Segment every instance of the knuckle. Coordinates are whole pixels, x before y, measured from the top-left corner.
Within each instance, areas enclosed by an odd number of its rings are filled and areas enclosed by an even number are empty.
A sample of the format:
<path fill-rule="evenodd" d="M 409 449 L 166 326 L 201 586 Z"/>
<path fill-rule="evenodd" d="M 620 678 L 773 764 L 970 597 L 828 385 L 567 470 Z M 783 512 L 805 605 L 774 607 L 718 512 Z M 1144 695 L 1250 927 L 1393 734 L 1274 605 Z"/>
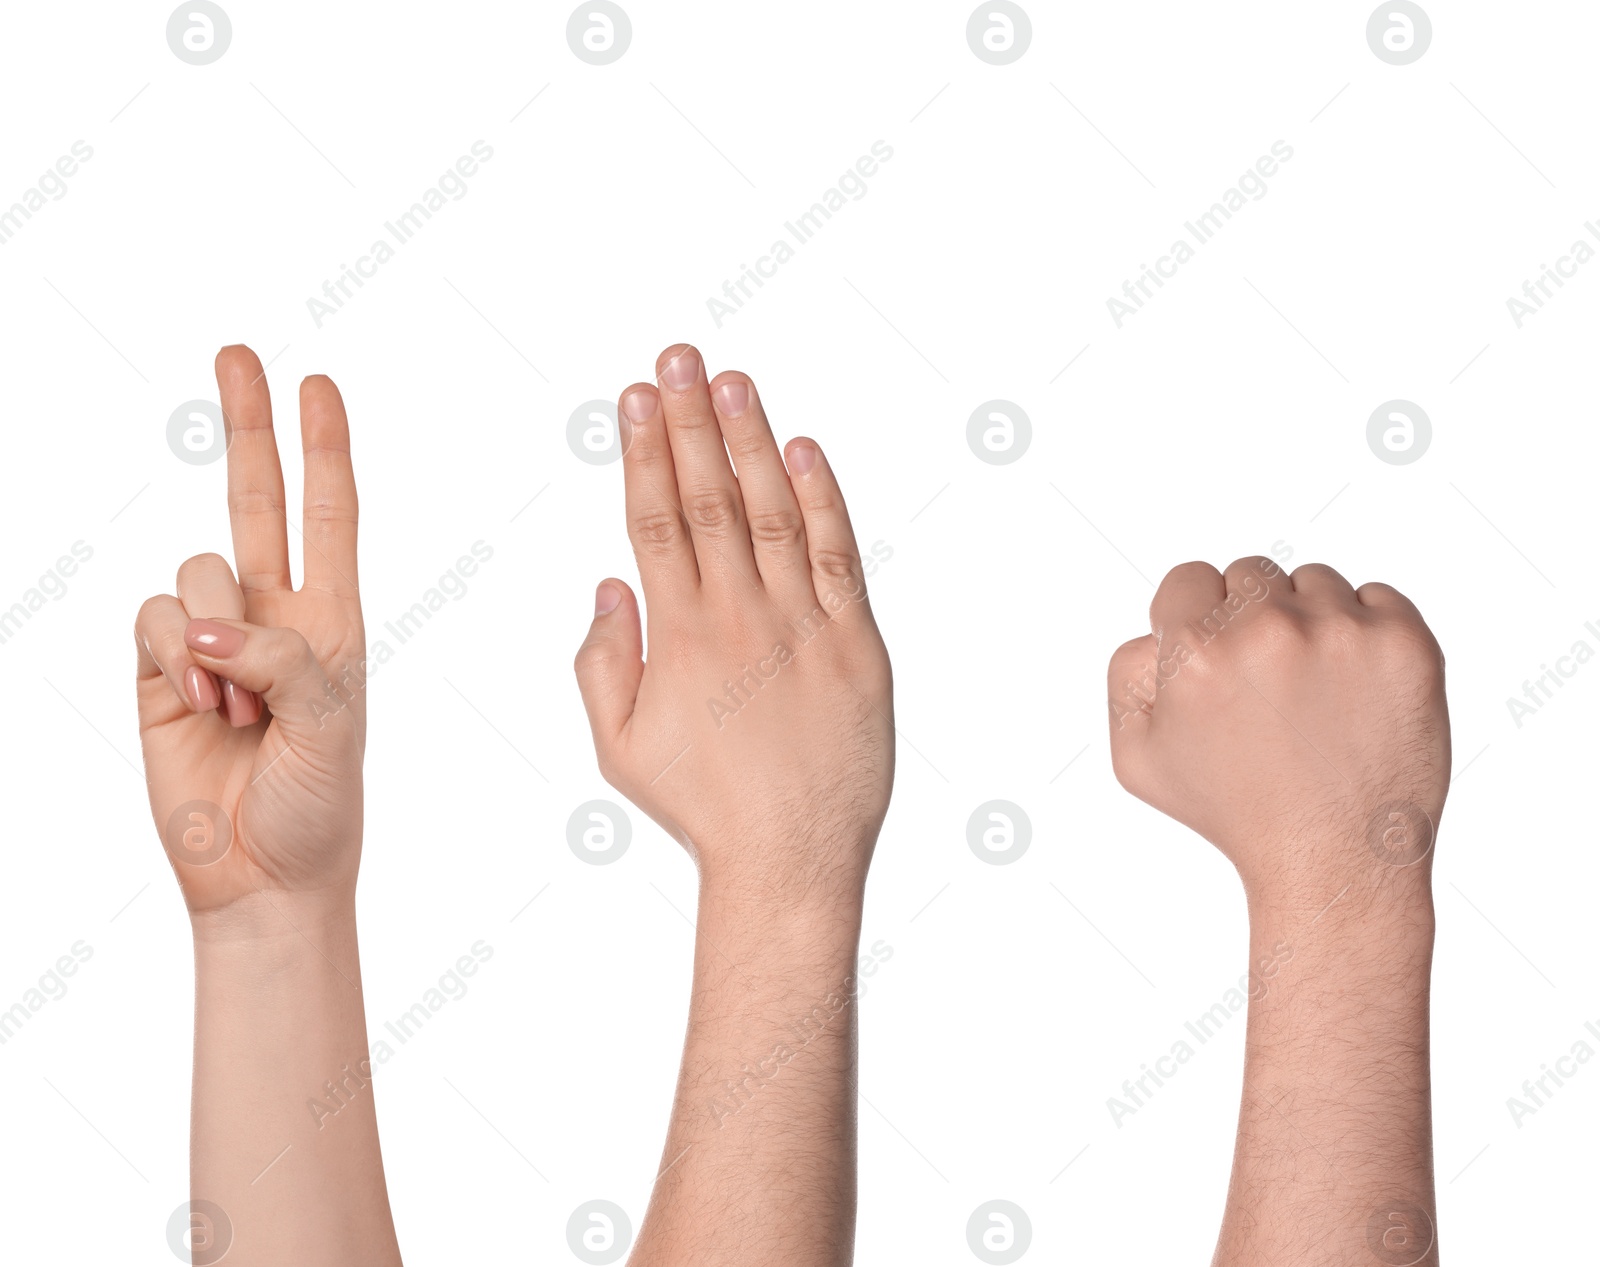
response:
<path fill-rule="evenodd" d="M 667 414 L 667 427 L 672 434 L 685 437 L 697 437 L 710 433 L 715 435 L 719 444 L 721 443 L 721 426 L 713 412 L 693 407 L 685 408 L 681 406 Z"/>
<path fill-rule="evenodd" d="M 820 486 L 806 489 L 804 496 L 806 507 L 812 514 L 826 518 L 843 514 L 844 506 L 841 498 L 834 490 L 821 486 L 822 482 L 813 480 L 809 482 Z"/>
<path fill-rule="evenodd" d="M 1305 626 L 1299 616 L 1285 605 L 1268 603 L 1259 605 L 1248 625 L 1252 646 L 1263 649 L 1275 656 L 1292 656 L 1300 654 L 1304 650 L 1307 640 Z"/>
<path fill-rule="evenodd" d="M 1274 573 L 1278 570 L 1271 560 L 1260 554 L 1254 554 L 1246 556 L 1241 556 L 1233 561 L 1223 573 L 1230 576 L 1236 572 L 1256 571 L 1262 570 L 1270 566 Z"/>
<path fill-rule="evenodd" d="M 1303 565 L 1289 574 L 1290 586 L 1296 588 L 1314 585 L 1324 592 L 1331 592 L 1331 587 L 1348 586 L 1348 582 L 1337 570 L 1328 565 L 1317 563 Z"/>
<path fill-rule="evenodd" d="M 236 514 L 282 514 L 285 509 L 280 500 L 265 490 L 253 487 L 247 487 L 230 490 L 228 500 L 230 510 Z"/>
<path fill-rule="evenodd" d="M 669 449 L 659 428 L 647 420 L 629 422 L 627 445 L 624 454 L 624 462 L 633 469 L 659 467 Z"/>
<path fill-rule="evenodd" d="M 1232 593 L 1268 589 L 1272 588 L 1272 582 L 1282 580 L 1284 589 L 1293 588 L 1287 579 L 1287 574 L 1271 559 L 1262 554 L 1241 557 L 1232 562 L 1223 574 L 1228 592 Z"/>
<path fill-rule="evenodd" d="M 735 459 L 746 465 L 767 455 L 776 445 L 759 427 L 747 426 L 724 426 L 724 438 L 728 449 Z"/>
<path fill-rule="evenodd" d="M 172 600 L 172 596 L 166 595 L 148 597 L 140 606 L 136 614 L 134 624 L 135 631 L 139 633 L 149 632 L 154 624 L 157 612 L 167 603 Z"/>
<path fill-rule="evenodd" d="M 817 549 L 811 554 L 812 566 L 817 573 L 832 580 L 844 582 L 856 582 L 856 589 L 864 589 L 864 585 L 859 582 L 860 566 L 859 558 L 852 552 L 826 549 Z"/>
<path fill-rule="evenodd" d="M 863 685 L 868 699 L 889 702 L 893 699 L 893 675 L 892 664 L 880 639 L 870 638 L 863 643 L 857 643 L 847 658 L 846 665 L 851 677 Z"/>
<path fill-rule="evenodd" d="M 815 586 L 824 605 L 830 613 L 836 615 L 849 605 L 866 597 L 867 589 L 858 558 L 851 552 L 822 550 L 813 553 L 811 560 Z"/>
<path fill-rule="evenodd" d="M 1368 651 L 1369 634 L 1358 614 L 1341 611 L 1328 614 L 1316 622 L 1310 639 L 1319 653 L 1340 661 L 1355 661 L 1363 659 Z"/>
<path fill-rule="evenodd" d="M 283 629 L 279 636 L 270 640 L 265 655 L 266 667 L 276 681 L 297 673 L 313 658 L 308 643 L 298 631 L 291 629 Z"/>
<path fill-rule="evenodd" d="M 637 548 L 644 552 L 658 553 L 676 549 L 682 544 L 684 537 L 684 527 L 680 515 L 675 511 L 667 509 L 640 512 L 633 516 L 630 522 L 630 535 Z"/>
<path fill-rule="evenodd" d="M 581 681 L 585 679 L 607 659 L 609 654 L 602 643 L 590 637 L 578 648 L 573 661 L 574 672 Z"/>
<path fill-rule="evenodd" d="M 303 516 L 306 522 L 320 524 L 353 524 L 357 522 L 357 513 L 354 507 L 330 498 L 320 498 L 305 502 Z"/>
<path fill-rule="evenodd" d="M 1405 667 L 1409 671 L 1428 675 L 1443 674 L 1443 657 L 1431 633 L 1416 621 L 1407 618 L 1378 623 L 1378 653 L 1388 664 Z"/>
<path fill-rule="evenodd" d="M 780 509 L 753 513 L 749 517 L 749 529 L 752 540 L 757 543 L 770 546 L 792 548 L 797 547 L 805 541 L 804 520 L 797 510 Z"/>
<path fill-rule="evenodd" d="M 696 530 L 708 536 L 720 536 L 731 532 L 740 522 L 740 511 L 737 497 L 730 489 L 715 488 L 699 492 L 690 496 L 685 506 L 685 513 Z"/>
<path fill-rule="evenodd" d="M 854 575 L 859 569 L 859 560 L 853 552 L 827 549 L 818 549 L 812 554 L 813 565 L 820 573 L 832 577 L 846 577 Z"/>
<path fill-rule="evenodd" d="M 1256 629 L 1266 636 L 1278 638 L 1297 638 L 1304 632 L 1303 622 L 1297 613 L 1284 603 L 1268 603 L 1259 606 L 1253 623 Z"/>
<path fill-rule="evenodd" d="M 1192 561 L 1177 565 L 1170 569 L 1164 578 L 1163 583 L 1176 584 L 1190 580 L 1203 578 L 1215 574 L 1215 569 L 1208 563 L 1200 561 Z"/>

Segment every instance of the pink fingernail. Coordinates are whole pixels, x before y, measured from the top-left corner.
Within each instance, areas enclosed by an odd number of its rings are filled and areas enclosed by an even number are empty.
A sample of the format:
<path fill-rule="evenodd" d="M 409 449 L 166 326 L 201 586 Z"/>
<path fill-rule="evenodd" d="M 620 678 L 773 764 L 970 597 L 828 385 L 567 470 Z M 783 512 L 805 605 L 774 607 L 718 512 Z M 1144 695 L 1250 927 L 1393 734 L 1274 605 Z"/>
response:
<path fill-rule="evenodd" d="M 622 593 L 618 587 L 608 582 L 602 582 L 597 588 L 595 596 L 595 615 L 601 615 L 606 614 L 614 610 L 621 601 Z"/>
<path fill-rule="evenodd" d="M 210 674 L 198 666 L 191 665 L 186 670 L 184 675 L 185 689 L 191 704 L 197 712 L 208 712 L 217 708 L 220 702 L 220 697 L 215 683 Z"/>
<path fill-rule="evenodd" d="M 233 727 L 242 727 L 254 724 L 260 717 L 262 709 L 261 699 L 255 692 L 241 687 L 229 680 L 224 680 L 222 684 L 222 694 L 224 709 L 229 722 Z"/>
<path fill-rule="evenodd" d="M 793 474 L 804 475 L 814 468 L 817 462 L 818 450 L 810 444 L 801 443 L 792 446 L 789 452 L 789 469 Z"/>
<path fill-rule="evenodd" d="M 239 653 L 244 643 L 243 631 L 206 619 L 196 619 L 190 621 L 185 631 L 185 641 L 190 648 L 215 658 L 229 658 Z"/>
<path fill-rule="evenodd" d="M 626 419 L 634 423 L 644 422 L 653 414 L 655 406 L 654 393 L 641 387 L 629 393 L 622 399 L 622 410 Z"/>
<path fill-rule="evenodd" d="M 693 386 L 698 377 L 699 357 L 693 348 L 686 348 L 666 363 L 661 371 L 660 380 L 673 392 L 684 392 Z"/>
<path fill-rule="evenodd" d="M 747 383 L 735 380 L 724 383 L 717 388 L 714 394 L 719 411 L 726 416 L 737 416 L 746 409 L 749 399 L 749 389 Z"/>

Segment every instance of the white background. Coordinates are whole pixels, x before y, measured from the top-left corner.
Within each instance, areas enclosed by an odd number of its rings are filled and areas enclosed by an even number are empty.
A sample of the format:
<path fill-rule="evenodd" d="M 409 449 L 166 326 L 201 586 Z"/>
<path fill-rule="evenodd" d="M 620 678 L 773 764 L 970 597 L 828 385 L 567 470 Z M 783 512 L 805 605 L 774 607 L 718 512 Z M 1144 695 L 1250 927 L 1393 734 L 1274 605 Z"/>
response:
<path fill-rule="evenodd" d="M 968 1263 L 967 1215 L 996 1196 L 1030 1213 L 1033 1261 L 1204 1262 L 1223 1206 L 1240 1082 L 1242 1017 L 1120 1127 L 1105 1104 L 1245 971 L 1245 907 L 1224 859 L 1117 788 L 1107 758 L 1103 665 L 1114 645 L 1142 631 L 1153 583 L 1174 563 L 1287 548 L 1412 595 L 1446 648 L 1458 771 L 1437 853 L 1434 1086 L 1441 1242 L 1453 1263 L 1500 1263 L 1587 1243 L 1600 1065 L 1591 1064 L 1518 1128 L 1505 1101 L 1600 1021 L 1594 949 L 1593 709 L 1600 665 L 1586 667 L 1518 728 L 1505 703 L 1600 620 L 1593 570 L 1595 261 L 1518 330 L 1505 302 L 1600 217 L 1592 59 L 1600 13 L 1588 5 L 1433 5 L 1432 47 L 1400 68 L 1368 50 L 1366 3 L 1110 6 L 1032 4 L 1032 47 L 1011 66 L 985 65 L 966 46 L 967 4 L 631 4 L 633 44 L 612 66 L 585 65 L 566 44 L 566 5 L 341 7 L 233 2 L 227 55 L 197 68 L 168 50 L 165 5 L 9 6 L 0 60 L 0 207 L 83 139 L 94 156 L 0 251 L 0 390 L 5 422 L 0 607 L 19 600 L 76 540 L 94 556 L 1 650 L 10 841 L 0 885 L 0 1008 L 13 1003 L 80 938 L 94 957 L 0 1052 L 7 1255 L 167 1264 L 166 1218 L 186 1198 L 192 966 L 187 921 L 144 801 L 132 687 L 132 616 L 191 553 L 229 550 L 222 467 L 181 464 L 164 439 L 175 406 L 213 395 L 214 350 L 247 340 L 266 361 L 291 451 L 297 380 L 330 372 L 349 401 L 362 500 L 364 605 L 374 639 L 480 539 L 494 558 L 373 680 L 361 921 L 366 999 L 374 1038 L 480 938 L 495 952 L 470 986 L 381 1070 L 378 1097 L 390 1192 L 409 1261 L 570 1262 L 563 1227 L 578 1203 L 604 1196 L 640 1218 L 658 1162 L 688 999 L 694 884 L 688 859 L 637 811 L 630 852 L 605 868 L 579 861 L 564 836 L 574 806 L 610 794 L 598 777 L 570 667 L 599 577 L 632 574 L 618 467 L 582 464 L 565 441 L 570 411 L 649 375 L 657 351 L 678 339 L 756 377 L 779 433 L 817 436 L 845 482 L 861 539 L 893 548 L 872 589 L 896 671 L 900 777 L 871 881 L 864 938 L 894 947 L 863 999 L 860 1262 Z M 343 310 L 316 327 L 305 303 L 479 139 L 494 158 Z M 705 303 L 880 139 L 894 158 L 747 306 L 717 329 Z M 1121 330 L 1105 304 L 1280 139 L 1294 159 Z M 1435 432 L 1420 462 L 1389 466 L 1367 448 L 1368 414 L 1394 397 L 1421 404 Z M 966 845 L 967 816 L 993 797 L 1022 805 L 1035 834 L 1019 862 L 987 866 Z M 1028 411 L 1033 444 L 1010 466 L 980 463 L 964 438 L 971 410 L 1000 397 Z"/>

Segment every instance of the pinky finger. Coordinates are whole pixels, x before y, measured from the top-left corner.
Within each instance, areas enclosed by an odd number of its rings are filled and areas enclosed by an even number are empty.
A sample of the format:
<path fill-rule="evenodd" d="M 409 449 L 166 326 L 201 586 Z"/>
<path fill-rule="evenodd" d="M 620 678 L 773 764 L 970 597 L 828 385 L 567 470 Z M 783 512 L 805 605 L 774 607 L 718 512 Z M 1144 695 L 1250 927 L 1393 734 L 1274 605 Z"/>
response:
<path fill-rule="evenodd" d="M 785 450 L 786 463 L 803 518 L 813 586 L 818 601 L 830 617 L 852 619 L 846 614 L 859 607 L 866 616 L 866 589 L 860 552 L 840 487 L 829 464 L 816 442 L 806 438 L 792 439 Z"/>
<path fill-rule="evenodd" d="M 1409 598 L 1390 585 L 1379 582 L 1369 582 L 1362 585 L 1355 590 L 1356 599 L 1364 606 L 1371 608 L 1386 608 L 1397 609 L 1407 614 L 1420 616 L 1418 610 Z"/>
<path fill-rule="evenodd" d="M 179 699 L 191 712 L 202 713 L 217 709 L 223 700 L 216 677 L 195 663 L 184 639 L 184 631 L 191 619 L 181 601 L 173 595 L 160 595 L 148 599 L 141 608 L 135 621 L 135 637 L 139 658 L 138 677 L 142 681 L 163 675 Z"/>

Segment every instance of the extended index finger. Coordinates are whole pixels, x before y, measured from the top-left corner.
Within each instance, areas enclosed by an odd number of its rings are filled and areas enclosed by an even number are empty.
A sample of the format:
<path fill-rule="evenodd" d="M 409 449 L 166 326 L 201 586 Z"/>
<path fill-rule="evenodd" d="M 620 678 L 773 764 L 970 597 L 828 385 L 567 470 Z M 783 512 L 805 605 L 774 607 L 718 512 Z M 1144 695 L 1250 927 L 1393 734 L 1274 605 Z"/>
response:
<path fill-rule="evenodd" d="M 215 368 L 223 412 L 232 431 L 227 456 L 228 498 L 237 576 L 244 592 L 285 589 L 291 586 L 288 556 L 284 485 L 273 429 L 270 397 L 263 367 L 255 353 L 243 344 L 223 348 L 217 355 Z"/>

